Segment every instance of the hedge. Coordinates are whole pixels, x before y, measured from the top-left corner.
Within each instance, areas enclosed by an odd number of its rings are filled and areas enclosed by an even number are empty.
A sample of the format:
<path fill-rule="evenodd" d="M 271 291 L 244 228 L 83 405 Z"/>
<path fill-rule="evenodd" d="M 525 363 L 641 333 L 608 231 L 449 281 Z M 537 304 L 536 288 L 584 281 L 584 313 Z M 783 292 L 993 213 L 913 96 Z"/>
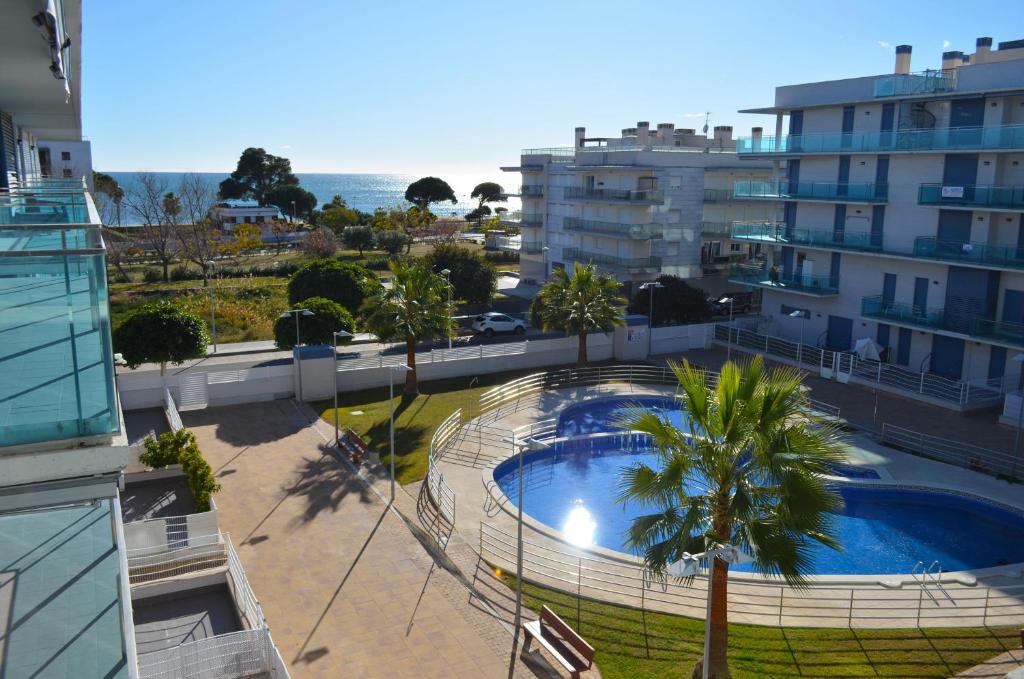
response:
<path fill-rule="evenodd" d="M 145 451 L 138 457 L 141 463 L 155 469 L 163 468 L 171 464 L 181 464 L 193 501 L 196 512 L 210 511 L 212 494 L 220 490 L 220 486 L 216 481 L 211 467 L 202 456 L 193 433 L 185 428 L 175 432 L 167 432 L 160 434 L 158 438 L 148 437 L 144 440 Z"/>

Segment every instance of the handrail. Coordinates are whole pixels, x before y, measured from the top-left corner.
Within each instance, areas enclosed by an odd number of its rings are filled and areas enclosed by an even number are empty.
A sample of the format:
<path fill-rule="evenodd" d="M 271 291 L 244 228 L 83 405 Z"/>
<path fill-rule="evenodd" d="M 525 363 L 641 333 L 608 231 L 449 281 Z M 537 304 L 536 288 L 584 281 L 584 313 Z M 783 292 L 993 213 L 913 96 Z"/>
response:
<path fill-rule="evenodd" d="M 885 422 L 882 426 L 880 442 L 912 454 L 995 476 L 1004 476 L 1016 480 L 1024 480 L 1024 471 L 1018 463 L 1018 457 L 1008 452 L 985 448 L 971 444 L 922 433 Z"/>

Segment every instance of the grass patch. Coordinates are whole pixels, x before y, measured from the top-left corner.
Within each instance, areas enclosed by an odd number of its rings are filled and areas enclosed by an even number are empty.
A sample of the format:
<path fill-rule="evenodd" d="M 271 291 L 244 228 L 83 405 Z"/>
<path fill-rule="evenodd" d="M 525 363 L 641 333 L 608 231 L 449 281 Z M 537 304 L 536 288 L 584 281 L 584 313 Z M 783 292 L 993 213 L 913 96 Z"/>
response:
<path fill-rule="evenodd" d="M 1010 627 L 954 629 L 863 630 L 768 627 L 730 624 L 730 670 L 736 679 L 808 677 L 948 677 L 1019 645 L 1019 629 Z M 576 597 L 524 582 L 524 605 L 537 612 L 546 604 L 597 648 L 596 660 L 605 679 L 688 679 L 703 649 L 703 621 L 689 618 L 582 600 L 578 603 Z M 514 588 L 514 577 L 504 576 L 505 584 Z"/>
<path fill-rule="evenodd" d="M 489 389 L 519 377 L 541 371 L 540 368 L 480 375 L 471 389 L 472 376 L 420 382 L 418 396 L 408 399 L 400 394 L 403 385 L 396 381 L 394 402 L 395 416 L 396 478 L 402 485 L 417 481 L 426 475 L 430 439 L 439 424 L 455 410 Z M 339 422 L 342 429 L 350 428 L 360 435 L 371 448 L 380 451 L 382 464 L 389 465 L 389 410 L 388 387 L 339 394 Z M 334 423 L 333 401 L 319 401 L 311 404 L 325 422 Z M 557 370 L 565 366 L 553 366 L 543 370 Z M 358 416 L 352 411 L 362 411 Z"/>

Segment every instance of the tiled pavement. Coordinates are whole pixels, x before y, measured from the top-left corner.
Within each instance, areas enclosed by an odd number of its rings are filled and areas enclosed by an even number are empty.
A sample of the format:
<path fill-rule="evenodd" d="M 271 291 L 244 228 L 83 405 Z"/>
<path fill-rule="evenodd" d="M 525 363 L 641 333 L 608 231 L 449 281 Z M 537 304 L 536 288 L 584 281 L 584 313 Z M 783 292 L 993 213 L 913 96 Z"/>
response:
<path fill-rule="evenodd" d="M 316 428 L 314 413 L 288 400 L 184 413 L 185 424 L 194 431 L 223 488 L 216 496 L 221 529 L 231 533 L 251 583 L 263 607 L 276 642 L 294 677 L 367 678 L 436 677 L 507 677 L 512 638 L 508 627 L 492 615 L 490 605 L 471 596 L 465 580 L 481 574 L 478 583 L 494 594 L 499 608 L 507 608 L 507 594 L 492 584 L 490 575 L 476 573 L 471 548 L 454 540 L 449 550 L 466 568 L 464 577 L 438 565 L 400 514 L 390 511 L 377 493 L 341 463 L 323 452 L 325 439 Z M 416 500 L 400 489 L 396 507 L 406 517 L 415 517 Z M 517 662 L 516 677 L 545 676 L 546 672 Z M 387 494 L 387 485 L 377 478 L 375 486 Z"/>

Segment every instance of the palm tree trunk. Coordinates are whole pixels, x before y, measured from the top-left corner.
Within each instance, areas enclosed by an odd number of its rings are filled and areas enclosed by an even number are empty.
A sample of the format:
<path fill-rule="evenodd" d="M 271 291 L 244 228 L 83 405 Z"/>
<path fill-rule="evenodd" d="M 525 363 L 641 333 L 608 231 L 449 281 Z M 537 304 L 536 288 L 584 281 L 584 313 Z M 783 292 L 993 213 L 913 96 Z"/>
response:
<path fill-rule="evenodd" d="M 587 349 L 587 331 L 579 332 L 578 349 L 578 362 L 581 366 L 585 366 L 588 360 Z"/>
<path fill-rule="evenodd" d="M 729 563 L 716 558 L 714 568 L 714 572 L 710 586 L 712 587 L 711 604 L 710 646 L 709 650 L 710 670 L 708 676 L 712 679 L 731 679 L 731 674 L 729 670 L 727 654 L 728 646 L 728 612 L 727 608 L 728 594 L 728 579 Z M 695 671 L 693 676 L 699 679 L 703 669 L 701 661 Z"/>
<path fill-rule="evenodd" d="M 410 335 L 406 337 L 407 357 L 407 364 L 410 369 L 406 374 L 405 394 L 414 396 L 418 394 L 418 387 L 416 367 L 415 337 Z"/>

